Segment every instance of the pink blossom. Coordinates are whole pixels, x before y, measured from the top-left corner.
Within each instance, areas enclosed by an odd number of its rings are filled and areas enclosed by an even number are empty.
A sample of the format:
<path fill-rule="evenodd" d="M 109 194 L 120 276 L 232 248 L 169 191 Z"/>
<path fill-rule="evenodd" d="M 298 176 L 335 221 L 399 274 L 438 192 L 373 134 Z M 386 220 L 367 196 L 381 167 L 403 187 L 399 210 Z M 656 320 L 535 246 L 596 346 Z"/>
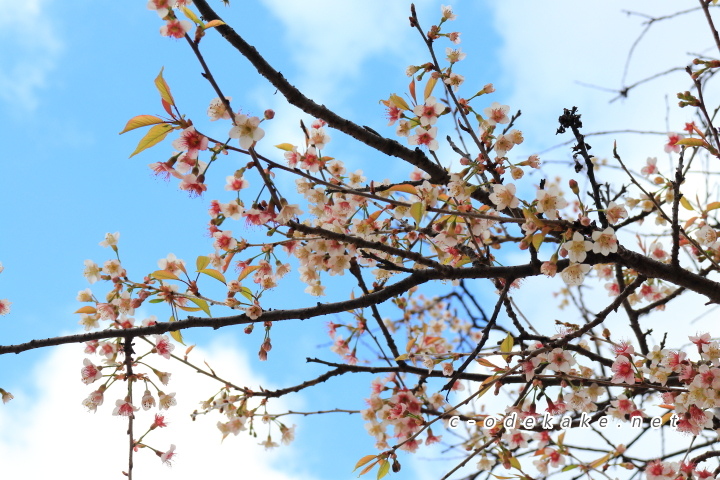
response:
<path fill-rule="evenodd" d="M 200 134 L 195 129 L 193 125 L 183 130 L 180 137 L 171 143 L 174 149 L 181 151 L 186 151 L 186 157 L 197 158 L 198 151 L 207 150 L 208 144 L 208 138 Z"/>
<path fill-rule="evenodd" d="M 614 224 L 618 222 L 621 219 L 627 218 L 628 216 L 627 210 L 625 208 L 623 204 L 619 205 L 612 201 L 611 201 L 608 206 L 605 212 L 607 218 L 609 223 Z"/>
<path fill-rule="evenodd" d="M 501 105 L 497 102 L 493 102 L 489 107 L 485 108 L 483 112 L 486 118 L 485 119 L 489 126 L 493 126 L 498 123 L 503 124 L 507 124 L 510 120 L 507 114 L 510 108 L 509 106 L 505 105 Z"/>
<path fill-rule="evenodd" d="M 437 135 L 437 127 L 432 127 L 428 129 L 418 126 L 415 130 L 415 134 L 408 137 L 408 143 L 411 145 L 423 145 L 427 146 L 429 150 L 435 151 L 439 148 L 439 144 L 435 138 Z"/>
<path fill-rule="evenodd" d="M 121 400 L 116 400 L 116 407 L 111 415 L 120 416 L 132 416 L 134 412 L 139 410 L 139 408 L 133 406 L 130 402 L 125 399 Z"/>
<path fill-rule="evenodd" d="M 648 157 L 646 161 L 646 165 L 641 169 L 641 174 L 645 176 L 659 172 L 656 165 L 657 159 L 656 157 Z"/>
<path fill-rule="evenodd" d="M 102 377 L 101 369 L 94 365 L 90 360 L 86 358 L 83 362 L 84 366 L 81 371 L 82 382 L 87 385 L 92 383 Z"/>
<path fill-rule="evenodd" d="M 594 242 L 593 247 L 594 253 L 599 253 L 606 256 L 612 253 L 616 253 L 618 249 L 618 245 L 616 236 L 612 227 L 608 227 L 603 232 L 595 231 L 591 234 Z"/>
<path fill-rule="evenodd" d="M 176 446 L 173 444 L 171 444 L 170 448 L 165 452 L 160 455 L 161 459 L 162 462 L 165 463 L 170 464 L 171 462 L 174 458 L 176 454 L 175 451 Z"/>
<path fill-rule="evenodd" d="M 684 135 L 676 133 L 668 133 L 668 142 L 665 144 L 664 149 L 665 152 L 670 153 L 670 152 L 679 153 L 681 149 L 681 146 L 676 144 L 678 141 L 684 138 Z"/>
<path fill-rule="evenodd" d="M 155 335 L 155 340 L 156 344 L 155 349 L 159 355 L 163 356 L 164 358 L 169 359 L 173 350 L 176 346 L 171 343 L 169 338 L 165 335 Z"/>
<path fill-rule="evenodd" d="M 566 284 L 570 286 L 576 286 L 582 284 L 585 278 L 585 275 L 589 272 L 592 267 L 590 265 L 577 263 L 573 263 L 564 269 L 561 273 L 561 277 Z"/>
<path fill-rule="evenodd" d="M 633 366 L 629 359 L 623 355 L 618 357 L 617 357 L 612 366 L 612 370 L 614 375 L 610 382 L 617 383 L 625 383 L 634 384 L 636 380 Z"/>
<path fill-rule="evenodd" d="M 180 20 L 172 19 L 167 21 L 167 23 L 160 28 L 160 32 L 162 36 L 166 36 L 178 39 L 183 37 L 191 30 L 192 26 L 191 22 L 184 20 Z"/>

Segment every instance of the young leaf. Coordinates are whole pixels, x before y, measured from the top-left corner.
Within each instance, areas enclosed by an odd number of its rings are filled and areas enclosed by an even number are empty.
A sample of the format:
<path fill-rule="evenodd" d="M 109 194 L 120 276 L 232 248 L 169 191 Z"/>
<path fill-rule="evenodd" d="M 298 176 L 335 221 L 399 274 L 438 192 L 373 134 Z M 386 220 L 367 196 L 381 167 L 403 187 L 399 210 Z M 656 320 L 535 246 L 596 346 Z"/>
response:
<path fill-rule="evenodd" d="M 196 261 L 196 266 L 198 271 L 201 270 L 205 269 L 210 263 L 210 258 L 206 256 L 199 256 Z"/>
<path fill-rule="evenodd" d="M 402 184 L 398 185 L 395 185 L 387 189 L 387 191 L 391 192 L 395 191 L 399 191 L 411 194 L 417 195 L 417 190 L 415 186 L 406 184 Z"/>
<path fill-rule="evenodd" d="M 153 126 L 140 141 L 136 149 L 130 156 L 130 158 L 148 148 L 149 148 L 162 141 L 173 128 L 172 126 L 166 123 L 164 123 Z"/>
<path fill-rule="evenodd" d="M 197 17 L 193 11 L 184 6 L 181 9 L 184 15 L 189 19 L 198 25 L 204 28 L 204 26 L 201 20 Z"/>
<path fill-rule="evenodd" d="M 91 314 L 95 314 L 97 311 L 95 307 L 89 306 L 83 306 L 75 312 L 73 313 Z"/>
<path fill-rule="evenodd" d="M 394 106 L 403 110 L 411 110 L 407 103 L 406 103 L 404 99 L 396 94 L 391 94 L 390 99 L 390 101 Z"/>
<path fill-rule="evenodd" d="M 693 206 L 690 203 L 685 196 L 683 196 L 680 198 L 680 202 L 685 209 L 690 210 L 694 210 Z"/>
<path fill-rule="evenodd" d="M 500 346 L 500 348 L 501 352 L 506 353 L 511 352 L 514 345 L 514 340 L 511 334 L 509 332 L 506 337 L 502 342 Z"/>
<path fill-rule="evenodd" d="M 160 72 L 154 81 L 157 88 L 160 94 L 162 99 L 170 105 L 176 105 L 170 91 L 169 87 L 165 81 L 162 75 L 163 73 L 164 67 L 162 67 Z"/>
<path fill-rule="evenodd" d="M 225 22 L 216 19 L 211 21 L 206 24 L 205 23 L 204 29 L 207 29 L 223 25 L 225 25 Z"/>
<path fill-rule="evenodd" d="M 426 212 L 424 204 L 421 202 L 417 202 L 412 204 L 410 208 L 410 212 L 417 225 L 419 225 Z"/>
<path fill-rule="evenodd" d="M 424 100 L 425 100 L 432 95 L 432 92 L 437 82 L 437 78 L 435 78 L 431 76 L 427 82 L 424 92 Z"/>
<path fill-rule="evenodd" d="M 255 301 L 254 300 L 252 293 L 250 289 L 244 286 L 242 286 L 240 290 L 241 295 L 242 295 L 246 298 L 251 301 Z"/>
<path fill-rule="evenodd" d="M 210 317 L 212 317 L 209 307 L 208 303 L 203 299 L 190 297 L 189 300 L 196 304 L 204 312 Z"/>
<path fill-rule="evenodd" d="M 416 95 L 415 90 L 415 81 L 414 76 L 410 84 L 409 85 L 409 90 L 412 98 L 415 103 L 417 103 Z"/>
<path fill-rule="evenodd" d="M 295 147 L 295 146 L 289 143 L 280 143 L 282 144 L 275 145 L 275 147 L 285 151 L 292 151 Z"/>
<path fill-rule="evenodd" d="M 183 338 L 180 330 L 175 330 L 169 332 L 172 338 L 183 345 L 185 345 L 183 341 Z M 171 316 L 169 320 L 170 323 L 175 322 L 175 317 Z"/>
<path fill-rule="evenodd" d="M 225 284 L 226 282 L 224 275 L 220 272 L 218 270 L 205 268 L 206 269 L 202 269 L 198 270 L 199 273 L 203 273 L 216 279 L 216 280 L 220 281 Z"/>
<path fill-rule="evenodd" d="M 245 278 L 251 273 L 260 268 L 258 267 L 260 266 L 246 266 L 241 272 L 238 277 L 238 281 L 242 281 Z"/>
<path fill-rule="evenodd" d="M 150 275 L 159 280 L 181 280 L 175 274 L 169 271 L 165 270 L 157 270 Z"/>
<path fill-rule="evenodd" d="M 134 117 L 128 121 L 125 127 L 119 134 L 122 134 L 132 130 L 146 126 L 162 123 L 164 123 L 164 120 L 158 117 L 150 115 L 139 115 Z"/>
<path fill-rule="evenodd" d="M 379 480 L 386 476 L 390 469 L 390 464 L 389 460 L 385 459 L 381 464 L 377 474 L 377 480 Z"/>
<path fill-rule="evenodd" d="M 360 467 L 377 458 L 377 455 L 367 455 L 363 457 L 356 463 L 356 464 L 353 471 L 357 470 Z"/>
<path fill-rule="evenodd" d="M 181 305 L 175 305 L 182 310 L 190 312 L 196 312 L 201 310 L 201 308 L 191 307 L 189 307 Z"/>

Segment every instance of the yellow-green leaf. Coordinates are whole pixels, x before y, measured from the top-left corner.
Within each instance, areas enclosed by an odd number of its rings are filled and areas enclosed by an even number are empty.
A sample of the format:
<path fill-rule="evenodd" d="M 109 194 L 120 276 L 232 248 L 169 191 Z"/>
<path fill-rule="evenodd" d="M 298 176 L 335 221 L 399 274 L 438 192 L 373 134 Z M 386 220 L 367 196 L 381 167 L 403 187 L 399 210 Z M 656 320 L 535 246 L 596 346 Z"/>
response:
<path fill-rule="evenodd" d="M 367 455 L 363 457 L 356 463 L 356 464 L 353 471 L 357 470 L 360 467 L 377 458 L 377 455 Z"/>
<path fill-rule="evenodd" d="M 379 480 L 386 476 L 390 469 L 390 464 L 389 460 L 385 459 L 381 464 L 377 474 L 377 480 Z"/>
<path fill-rule="evenodd" d="M 260 268 L 258 267 L 260 266 L 246 266 L 241 272 L 238 277 L 238 281 L 242 281 L 245 278 L 251 273 Z"/>
<path fill-rule="evenodd" d="M 73 313 L 89 314 L 93 314 L 97 313 L 97 311 L 95 307 L 89 306 L 83 306 L 75 312 Z"/>
<path fill-rule="evenodd" d="M 198 271 L 204 269 L 209 265 L 211 261 L 209 257 L 205 256 L 199 256 L 196 261 L 196 266 Z"/>
<path fill-rule="evenodd" d="M 252 301 L 254 300 L 252 293 L 250 289 L 244 286 L 242 286 L 240 290 L 241 295 L 242 295 L 249 300 Z"/>
<path fill-rule="evenodd" d="M 184 306 L 182 305 L 176 304 L 176 307 L 181 309 L 182 310 L 190 312 L 196 312 L 201 310 L 201 308 L 191 307 Z"/>
<path fill-rule="evenodd" d="M 204 28 L 207 29 L 223 25 L 225 25 L 225 22 L 216 19 L 211 21 L 206 24 L 205 24 Z"/>
<path fill-rule="evenodd" d="M 402 184 L 398 185 L 394 185 L 386 190 L 390 192 L 399 191 L 411 194 L 417 195 L 417 190 L 415 186 L 407 184 Z"/>
<path fill-rule="evenodd" d="M 169 271 L 165 270 L 158 270 L 150 274 L 155 278 L 161 280 L 181 280 L 175 274 Z"/>
<path fill-rule="evenodd" d="M 220 272 L 218 270 L 205 268 L 206 269 L 202 269 L 198 270 L 199 273 L 203 273 L 216 279 L 216 280 L 220 281 L 225 284 L 226 282 L 224 275 Z"/>
<path fill-rule="evenodd" d="M 180 330 L 175 330 L 169 332 L 172 338 L 183 345 L 185 345 L 183 339 L 182 335 Z M 171 323 L 176 321 L 175 320 L 174 316 L 171 316 L 169 320 Z"/>
<path fill-rule="evenodd" d="M 375 467 L 380 460 L 376 460 L 376 461 L 371 463 L 364 468 L 358 475 L 358 477 L 359 477 L 370 471 L 371 469 Z"/>
<path fill-rule="evenodd" d="M 432 92 L 437 82 L 437 78 L 431 76 L 427 82 L 424 92 L 424 98 L 425 100 L 432 95 Z"/>
<path fill-rule="evenodd" d="M 410 110 L 410 108 L 403 98 L 402 98 L 396 94 L 391 94 L 389 101 L 390 99 L 390 101 L 394 106 L 403 110 Z"/>
<path fill-rule="evenodd" d="M 561 471 L 563 472 L 571 470 L 576 468 L 579 466 L 576 464 L 572 464 L 568 465 L 564 466 Z"/>
<path fill-rule="evenodd" d="M 196 304 L 204 312 L 210 317 L 212 316 L 209 307 L 208 303 L 203 299 L 190 297 L 189 300 Z"/>
<path fill-rule="evenodd" d="M 285 151 L 292 151 L 295 147 L 295 146 L 289 143 L 280 143 L 282 144 L 275 145 L 275 147 Z"/>
<path fill-rule="evenodd" d="M 194 12 L 186 7 L 187 6 L 182 6 L 181 9 L 184 15 L 189 19 L 195 23 L 200 26 L 204 26 L 201 20 L 196 16 Z"/>
<path fill-rule="evenodd" d="M 519 461 L 516 457 L 510 457 L 509 461 L 512 467 L 516 468 L 518 470 L 522 470 L 521 465 Z"/>
<path fill-rule="evenodd" d="M 680 198 L 680 202 L 685 209 L 690 210 L 694 210 L 693 206 L 690 203 L 685 196 L 683 196 Z"/>
<path fill-rule="evenodd" d="M 119 134 L 122 134 L 132 130 L 146 126 L 158 124 L 166 122 L 164 120 L 158 117 L 151 115 L 139 115 L 134 117 L 128 121 L 125 127 Z"/>
<path fill-rule="evenodd" d="M 421 202 L 417 202 L 411 205 L 410 210 L 411 215 L 418 225 L 419 225 L 426 212 L 425 205 Z"/>
<path fill-rule="evenodd" d="M 163 100 L 164 100 L 169 104 L 174 106 L 175 103 L 169 88 L 162 75 L 163 73 L 164 67 L 163 67 L 154 82 Z"/>
<path fill-rule="evenodd" d="M 590 468 L 597 468 L 609 461 L 612 456 L 610 453 L 609 453 L 588 464 Z"/>
<path fill-rule="evenodd" d="M 149 148 L 162 141 L 173 128 L 172 126 L 166 123 L 164 123 L 153 126 L 140 141 L 137 147 L 130 156 L 130 158 L 148 148 Z"/>
<path fill-rule="evenodd" d="M 509 332 L 506 337 L 502 342 L 500 346 L 500 348 L 501 352 L 506 353 L 511 352 L 514 345 L 514 340 L 511 334 Z"/>
<path fill-rule="evenodd" d="M 401 355 L 394 359 L 397 361 L 403 361 L 408 359 L 408 354 L 406 353 Z"/>
<path fill-rule="evenodd" d="M 540 250 L 539 249 L 543 242 L 546 235 L 546 234 L 542 232 L 538 232 L 533 235 L 532 239 L 532 243 L 535 249 L 536 250 Z"/>
<path fill-rule="evenodd" d="M 708 145 L 704 139 L 692 137 L 687 137 L 689 138 L 685 138 L 678 140 L 675 144 L 677 145 L 686 146 L 701 147 L 699 146 L 707 147 Z"/>

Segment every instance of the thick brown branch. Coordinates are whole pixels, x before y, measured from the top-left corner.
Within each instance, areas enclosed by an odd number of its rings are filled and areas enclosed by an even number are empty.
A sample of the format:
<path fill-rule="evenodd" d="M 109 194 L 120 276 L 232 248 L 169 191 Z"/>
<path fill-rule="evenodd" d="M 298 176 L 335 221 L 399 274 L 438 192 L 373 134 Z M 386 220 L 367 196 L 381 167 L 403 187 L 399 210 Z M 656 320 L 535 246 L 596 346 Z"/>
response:
<path fill-rule="evenodd" d="M 284 95 L 289 103 L 299 108 L 308 114 L 325 121 L 328 125 L 385 154 L 402 159 L 424 171 L 430 175 L 432 183 L 443 184 L 449 182 L 449 176 L 444 169 L 430 161 L 424 153 L 419 149 L 412 150 L 393 140 L 378 135 L 342 117 L 323 105 L 319 105 L 307 97 L 299 90 L 288 82 L 281 73 L 274 69 L 254 47 L 246 42 L 235 30 L 228 25 L 222 25 L 217 27 L 218 32 L 237 50 L 252 63 L 256 70 Z M 221 20 L 217 14 L 208 4 L 205 0 L 198 0 L 194 3 L 206 21 Z"/>

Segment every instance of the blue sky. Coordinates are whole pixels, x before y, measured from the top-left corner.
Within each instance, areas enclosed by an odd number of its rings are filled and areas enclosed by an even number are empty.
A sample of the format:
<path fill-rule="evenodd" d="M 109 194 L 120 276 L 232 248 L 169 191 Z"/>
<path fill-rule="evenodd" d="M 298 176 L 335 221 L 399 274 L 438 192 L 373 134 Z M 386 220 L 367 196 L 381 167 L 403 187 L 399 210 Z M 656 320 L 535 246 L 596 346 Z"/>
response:
<path fill-rule="evenodd" d="M 120 252 L 125 268 L 137 278 L 155 269 L 157 261 L 172 252 L 192 264 L 195 256 L 213 251 L 205 232 L 208 202 L 225 194 L 218 180 L 202 198 L 189 198 L 173 181 L 166 183 L 151 175 L 148 164 L 171 156 L 170 140 L 128 160 L 141 134 L 117 134 L 134 115 L 162 113 L 153 80 L 162 67 L 180 108 L 223 136 L 226 127 L 210 124 L 202 117 L 213 94 L 186 42 L 160 37 L 158 16 L 138 3 L 37 0 L 22 2 L 0 1 L 0 119 L 5 148 L 0 179 L 0 260 L 6 269 L 0 276 L 0 297 L 13 301 L 11 315 L 0 319 L 0 343 L 7 344 L 77 332 L 76 293 L 89 286 L 82 276 L 83 260 L 105 261 L 112 252 L 97 245 L 107 232 L 120 232 Z M 686 88 L 687 81 L 677 76 L 656 82 L 623 102 L 608 103 L 610 95 L 578 85 L 575 81 L 618 87 L 628 48 L 639 32 L 639 19 L 621 14 L 622 1 L 588 6 L 566 1 L 540 7 L 516 2 L 474 2 L 465 0 L 453 3 L 467 58 L 461 65 L 468 84 L 494 83 L 497 91 L 491 99 L 523 110 L 519 126 L 527 138 L 521 153 L 536 153 L 557 144 L 556 120 L 563 108 L 578 104 L 589 131 L 629 128 L 668 131 L 690 119 L 673 107 L 675 91 Z M 302 91 L 344 115 L 391 136 L 378 100 L 407 89 L 406 65 L 426 61 L 419 38 L 407 23 L 409 7 L 403 2 L 294 2 L 266 0 L 258 2 L 235 2 L 227 9 L 215 2 L 218 12 Z M 56 460 L 63 470 L 84 456 L 88 464 L 75 478 L 115 478 L 124 458 L 123 422 L 111 415 L 113 394 L 96 415 L 85 413 L 80 403 L 90 390 L 77 380 L 83 350 L 78 346 L 1 357 L 0 386 L 14 392 L 16 399 L 0 409 L 0 465 L 38 475 Z M 178 374 L 176 390 L 184 399 L 169 415 L 176 427 L 157 446 L 176 443 L 181 456 L 172 470 L 142 451 L 137 461 L 157 478 L 184 478 L 230 468 L 250 468 L 263 478 L 354 479 L 350 471 L 357 458 L 375 451 L 360 419 L 337 414 L 292 420 L 299 425 L 295 444 L 267 454 L 250 437 L 230 437 L 221 444 L 215 418 L 202 418 L 190 425 L 186 416 L 213 386 L 202 387 L 196 376 Z M 339 360 L 329 349 L 323 320 L 281 324 L 273 330 L 274 348 L 267 364 L 256 361 L 261 331 L 246 337 L 240 329 L 185 331 L 187 343 L 197 344 L 196 361 L 206 360 L 243 384 L 278 388 L 322 372 L 305 364 L 306 355 Z M 307 118 L 291 107 L 213 32 L 201 43 L 220 84 L 244 112 L 259 115 L 267 108 L 276 109 L 277 119 L 267 123 L 263 152 L 282 159 L 274 144 L 300 141 L 298 118 Z M 358 376 L 276 403 L 277 409 L 362 408 L 371 376 Z M 687 48 L 670 41 L 671 28 L 686 28 L 682 18 L 672 27 L 659 26 L 640 45 L 629 70 L 628 83 L 681 62 Z M 374 178 L 407 178 L 409 167 L 390 165 L 332 132 L 331 154 Z M 404 470 L 394 478 L 435 478 L 446 464 L 405 456 Z M 663 137 L 645 137 L 622 146 L 639 166 L 646 156 L 662 155 Z M 293 280 L 267 300 L 300 306 L 316 302 L 302 295 L 303 285 Z M 421 22 L 427 27 L 439 18 L 440 2 L 416 1 Z M 672 12 L 676 2 L 645 2 L 632 5 L 638 10 L 656 14 Z M 688 28 L 690 45 L 698 51 L 708 46 L 700 33 Z M 247 160 L 234 158 L 216 176 L 221 179 Z M 566 150 L 553 150 L 541 158 L 567 160 Z M 347 296 L 347 284 L 340 281 L 327 291 Z M 592 144 L 607 157 L 609 139 Z M 439 153 L 447 163 L 453 160 L 446 145 Z M 34 462 L 38 449 L 49 462 Z M 107 288 L 97 283 L 92 289 L 101 295 Z M 204 391 L 198 399 L 188 389 Z"/>

